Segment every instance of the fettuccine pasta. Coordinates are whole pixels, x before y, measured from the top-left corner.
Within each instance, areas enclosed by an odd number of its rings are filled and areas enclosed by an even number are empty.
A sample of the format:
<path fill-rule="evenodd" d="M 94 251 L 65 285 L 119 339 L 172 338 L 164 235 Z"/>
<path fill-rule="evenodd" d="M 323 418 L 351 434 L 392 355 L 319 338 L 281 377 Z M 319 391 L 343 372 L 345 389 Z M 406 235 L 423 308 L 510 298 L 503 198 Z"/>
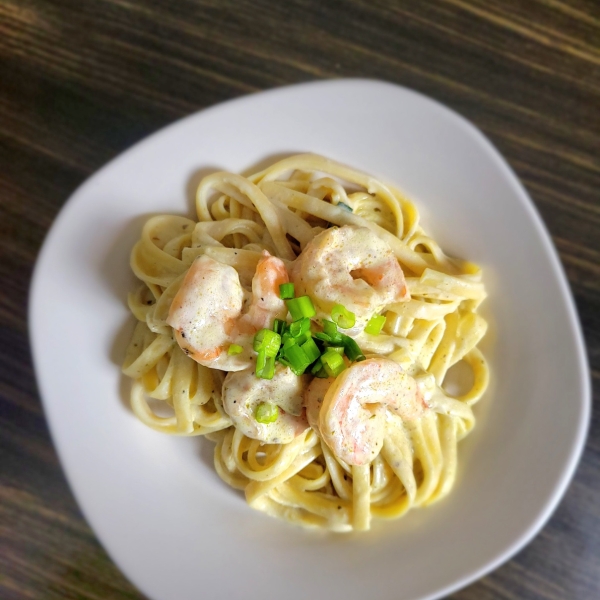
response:
<path fill-rule="evenodd" d="M 324 157 L 308 154 L 289 157 L 250 177 L 220 171 L 204 178 L 196 192 L 197 221 L 180 216 L 162 215 L 149 218 L 131 254 L 131 268 L 142 283 L 129 297 L 129 308 L 138 321 L 123 364 L 123 373 L 132 378 L 131 405 L 138 419 L 158 432 L 183 436 L 204 435 L 215 444 L 214 467 L 226 484 L 244 491 L 249 506 L 292 523 L 337 531 L 368 530 L 372 518 L 391 519 L 441 499 L 453 488 L 457 469 L 457 445 L 474 427 L 473 405 L 482 397 L 488 384 L 488 364 L 477 346 L 488 328 L 477 309 L 486 296 L 478 266 L 446 256 L 435 241 L 420 227 L 418 209 L 394 187 Z M 460 362 L 472 373 L 470 384 L 458 394 L 449 385 L 448 371 Z"/>

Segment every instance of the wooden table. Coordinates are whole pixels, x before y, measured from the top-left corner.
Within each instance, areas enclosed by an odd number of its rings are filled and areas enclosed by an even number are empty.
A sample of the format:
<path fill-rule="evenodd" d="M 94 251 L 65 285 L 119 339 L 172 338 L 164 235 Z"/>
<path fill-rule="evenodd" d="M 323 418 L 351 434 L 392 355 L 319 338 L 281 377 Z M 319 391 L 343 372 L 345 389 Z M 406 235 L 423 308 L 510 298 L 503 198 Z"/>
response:
<path fill-rule="evenodd" d="M 0 597 L 6 599 L 132 599 L 141 597 L 110 561 L 82 517 L 72 497 L 50 440 L 31 367 L 26 326 L 28 285 L 37 252 L 54 218 L 71 192 L 94 171 L 135 142 L 173 120 L 223 100 L 280 85 L 323 78 L 368 77 L 397 82 L 439 99 L 478 125 L 504 154 L 530 192 L 557 246 L 574 293 L 586 337 L 597 399 L 600 373 L 600 4 L 595 0 L 414 0 L 288 1 L 130 0 L 0 0 L 0 269 L 2 289 L 0 297 Z M 491 575 L 451 597 L 455 600 L 520 599 L 579 600 L 600 598 L 600 419 L 595 414 L 585 453 L 572 485 L 550 522 L 525 550 Z"/>

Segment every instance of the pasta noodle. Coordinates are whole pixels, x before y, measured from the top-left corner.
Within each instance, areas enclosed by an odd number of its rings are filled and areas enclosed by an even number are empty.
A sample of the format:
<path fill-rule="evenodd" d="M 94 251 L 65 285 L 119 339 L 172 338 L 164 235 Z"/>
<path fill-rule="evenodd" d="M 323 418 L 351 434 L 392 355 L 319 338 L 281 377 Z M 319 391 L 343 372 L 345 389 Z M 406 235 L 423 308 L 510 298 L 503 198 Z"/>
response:
<path fill-rule="evenodd" d="M 228 485 L 244 491 L 250 506 L 276 517 L 305 526 L 344 531 L 369 529 L 372 518 L 392 519 L 443 498 L 453 487 L 457 468 L 457 444 L 475 427 L 472 407 L 485 393 L 489 375 L 487 363 L 477 346 L 488 326 L 477 310 L 486 295 L 479 267 L 471 263 L 448 257 L 420 226 L 417 208 L 397 190 L 365 174 L 322 157 L 309 154 L 289 157 L 248 178 L 221 171 L 203 179 L 196 195 L 197 222 L 184 217 L 163 215 L 149 218 L 131 255 L 131 268 L 142 283 L 127 301 L 137 323 L 122 369 L 132 380 L 131 405 L 136 416 L 147 426 L 167 434 L 187 436 L 204 435 L 215 444 L 214 462 L 217 473 Z M 252 336 L 239 325 L 246 346 L 232 343 L 228 352 L 195 351 L 184 333 L 171 325 L 174 306 L 190 284 L 193 266 L 203 260 L 231 278 L 233 292 L 227 294 L 227 306 L 241 314 L 249 314 L 254 287 L 265 256 L 277 257 L 281 270 L 324 307 L 336 289 L 332 278 L 320 293 L 318 280 L 311 288 L 309 270 L 301 271 L 299 257 L 318 256 L 313 246 L 335 230 L 383 245 L 402 269 L 405 296 L 392 298 L 380 312 L 386 317 L 382 331 L 368 334 L 357 308 L 355 329 L 348 330 L 368 360 L 353 363 L 345 357 L 345 372 L 336 379 L 323 379 L 322 402 L 311 417 L 307 390 L 314 389 L 311 374 L 289 376 L 283 384 L 304 403 L 301 412 L 282 402 L 277 409 L 296 429 L 287 439 L 280 428 L 268 438 L 253 434 L 227 402 L 226 394 L 238 393 L 240 412 L 250 385 L 263 395 L 275 394 L 275 384 L 256 377 Z M 346 460 L 338 447 L 344 429 L 336 434 L 324 430 L 325 405 L 351 385 L 350 373 L 368 372 L 366 365 L 388 368 L 392 360 L 406 380 L 393 376 L 398 388 L 414 390 L 416 417 L 411 418 L 396 408 L 371 409 L 381 425 L 381 438 L 368 462 Z M 457 396 L 447 385 L 449 369 L 461 362 L 470 368 L 473 382 Z M 221 331 L 213 312 L 202 333 L 205 344 Z M 211 279 L 200 282 L 208 302 L 219 303 L 220 288 L 211 289 Z M 377 388 L 367 380 L 359 390 L 367 395 Z M 366 274 L 351 275 L 370 284 Z M 319 313 L 313 321 L 319 327 Z"/>

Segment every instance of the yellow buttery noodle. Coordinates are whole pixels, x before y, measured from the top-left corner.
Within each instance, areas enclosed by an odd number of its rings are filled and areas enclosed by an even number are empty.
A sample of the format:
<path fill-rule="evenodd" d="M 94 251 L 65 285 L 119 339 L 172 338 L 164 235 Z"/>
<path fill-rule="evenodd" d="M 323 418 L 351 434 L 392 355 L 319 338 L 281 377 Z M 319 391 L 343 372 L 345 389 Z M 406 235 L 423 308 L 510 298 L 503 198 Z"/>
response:
<path fill-rule="evenodd" d="M 362 172 L 312 153 L 285 159 L 250 177 L 224 172 L 212 173 L 201 182 L 196 195 L 197 220 L 167 214 L 150 218 L 131 254 L 131 267 L 141 284 L 128 298 L 129 307 L 137 322 L 123 365 L 123 373 L 132 378 L 131 407 L 139 421 L 161 433 L 183 436 L 204 435 L 215 444 L 214 467 L 225 483 L 244 492 L 250 507 L 297 525 L 339 532 L 369 529 L 372 519 L 396 519 L 415 508 L 436 502 L 451 492 L 459 465 L 458 443 L 476 426 L 472 408 L 485 393 L 489 379 L 488 365 L 478 346 L 488 326 L 478 310 L 486 295 L 480 268 L 470 262 L 448 257 L 420 225 L 418 208 L 396 188 Z M 368 462 L 348 460 L 333 432 L 324 429 L 333 389 L 352 389 L 350 375 L 338 385 L 325 384 L 316 408 L 280 401 L 280 414 L 288 412 L 291 441 L 252 439 L 237 424 L 231 402 L 251 403 L 250 388 L 240 384 L 233 399 L 222 349 L 219 368 L 193 360 L 172 327 L 172 307 L 186 283 L 186 276 L 200 258 L 207 265 L 225 265 L 238 275 L 243 308 L 240 320 L 223 323 L 223 336 L 238 355 L 238 362 L 254 377 L 256 354 L 251 348 L 236 349 L 239 344 L 252 343 L 252 323 L 262 316 L 250 308 L 257 302 L 256 276 L 266 255 L 275 257 L 284 273 L 297 273 L 298 256 L 334 227 L 365 231 L 385 245 L 405 277 L 406 293 L 373 310 L 386 319 L 382 331 L 368 334 L 359 318 L 360 331 L 348 329 L 371 365 L 393 361 L 414 384 L 420 404 L 412 419 L 389 403 L 375 410 L 380 435 Z M 470 373 L 470 382 L 452 396 L 447 373 L 460 362 Z M 361 285 L 376 285 L 357 269 L 351 273 L 356 280 L 366 277 Z M 309 386 L 313 375 L 305 374 L 300 386 Z M 321 328 L 322 314 L 312 318 L 316 327 Z"/>

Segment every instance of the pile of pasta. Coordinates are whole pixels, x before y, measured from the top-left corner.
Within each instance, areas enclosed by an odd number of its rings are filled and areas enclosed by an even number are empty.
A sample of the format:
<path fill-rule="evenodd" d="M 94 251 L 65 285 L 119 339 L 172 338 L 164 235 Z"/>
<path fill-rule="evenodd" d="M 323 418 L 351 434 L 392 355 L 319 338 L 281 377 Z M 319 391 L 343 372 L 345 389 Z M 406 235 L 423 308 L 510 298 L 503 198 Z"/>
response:
<path fill-rule="evenodd" d="M 476 311 L 486 295 L 480 269 L 472 263 L 448 257 L 421 228 L 417 208 L 397 190 L 364 173 L 319 156 L 308 154 L 289 157 L 248 178 L 224 171 L 203 178 L 196 195 L 197 222 L 181 216 L 166 215 L 149 218 L 131 255 L 131 268 L 142 283 L 129 298 L 129 308 L 138 321 L 122 369 L 132 380 L 131 407 L 141 422 L 162 433 L 186 436 L 204 435 L 215 444 L 214 463 L 219 476 L 232 487 L 244 491 L 249 506 L 293 523 L 337 531 L 369 528 L 370 518 L 395 519 L 414 507 L 425 506 L 445 496 L 454 484 L 457 468 L 457 445 L 474 427 L 473 405 L 485 394 L 489 376 L 487 362 L 477 347 L 487 328 L 486 322 Z M 311 427 L 288 444 L 263 444 L 240 433 L 224 410 L 221 398 L 224 372 L 198 364 L 181 351 L 166 320 L 173 299 L 195 257 L 204 254 L 237 270 L 242 284 L 248 290 L 263 249 L 290 265 L 310 240 L 327 227 L 346 225 L 367 227 L 388 244 L 402 266 L 411 300 L 388 307 L 384 329 L 363 350 L 370 356 L 384 356 L 399 363 L 407 373 L 429 385 L 428 411 L 416 422 L 406 423 L 389 412 L 382 449 L 366 468 L 356 469 L 337 458 Z M 446 385 L 447 372 L 459 362 L 468 365 L 472 374 L 470 388 L 453 397 Z"/>

